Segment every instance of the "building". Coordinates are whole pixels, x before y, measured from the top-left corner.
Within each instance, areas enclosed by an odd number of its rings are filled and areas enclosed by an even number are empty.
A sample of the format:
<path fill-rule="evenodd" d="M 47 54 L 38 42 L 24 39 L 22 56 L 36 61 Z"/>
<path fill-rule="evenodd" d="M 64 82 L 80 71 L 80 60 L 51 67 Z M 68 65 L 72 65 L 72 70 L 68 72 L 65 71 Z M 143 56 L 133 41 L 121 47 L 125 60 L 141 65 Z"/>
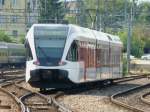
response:
<path fill-rule="evenodd" d="M 0 0 L 0 31 L 3 31 L 8 35 L 17 39 L 20 37 L 24 37 L 26 34 L 26 33 L 33 23 L 38 23 L 39 17 L 39 0 Z M 72 0 L 68 1 L 65 0 L 65 4 L 67 12 L 66 17 L 67 18 L 73 21 L 70 22 L 72 23 L 77 23 L 77 16 L 78 12 L 77 7 L 77 1 Z M 73 19 L 70 19 L 71 18 Z"/>
<path fill-rule="evenodd" d="M 26 24 L 25 26 L 26 22 L 26 0 L 0 0 L 0 30 L 6 32 L 6 34 L 7 34 L 16 38 L 20 36 L 24 36 L 26 31 Z"/>
<path fill-rule="evenodd" d="M 27 0 L 27 22 L 26 26 L 27 30 L 33 25 L 31 24 L 38 23 L 39 15 L 39 0 Z"/>
<path fill-rule="evenodd" d="M 38 17 L 38 12 L 37 14 L 38 8 L 38 0 L 0 0 L 0 31 L 4 31 L 6 34 L 15 38 L 19 38 L 20 37 L 25 36 L 28 29 L 33 23 L 37 23 L 38 19 L 35 17 Z"/>
<path fill-rule="evenodd" d="M 72 23 L 77 24 L 77 17 L 79 12 L 78 7 L 78 2 L 75 0 L 68 0 L 70 1 L 65 1 L 66 13 L 66 19 L 71 20 L 68 22 Z"/>

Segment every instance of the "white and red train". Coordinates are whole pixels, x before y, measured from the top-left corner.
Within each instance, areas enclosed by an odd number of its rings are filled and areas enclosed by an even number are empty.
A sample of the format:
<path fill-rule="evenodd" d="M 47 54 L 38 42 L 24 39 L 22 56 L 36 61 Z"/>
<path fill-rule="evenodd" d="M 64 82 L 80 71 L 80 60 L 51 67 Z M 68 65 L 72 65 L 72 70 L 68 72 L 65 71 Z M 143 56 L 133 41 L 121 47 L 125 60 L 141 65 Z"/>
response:
<path fill-rule="evenodd" d="M 25 46 L 26 46 L 27 51 L 26 74 L 26 81 L 30 83 L 32 86 L 40 88 L 53 88 L 62 87 L 66 85 L 73 84 L 78 84 L 87 82 L 92 81 L 104 80 L 108 80 L 122 77 L 122 63 L 121 59 L 122 55 L 122 43 L 117 35 L 116 36 L 109 34 L 81 27 L 74 25 L 68 24 L 70 25 L 58 24 L 34 24 L 27 33 Z"/>

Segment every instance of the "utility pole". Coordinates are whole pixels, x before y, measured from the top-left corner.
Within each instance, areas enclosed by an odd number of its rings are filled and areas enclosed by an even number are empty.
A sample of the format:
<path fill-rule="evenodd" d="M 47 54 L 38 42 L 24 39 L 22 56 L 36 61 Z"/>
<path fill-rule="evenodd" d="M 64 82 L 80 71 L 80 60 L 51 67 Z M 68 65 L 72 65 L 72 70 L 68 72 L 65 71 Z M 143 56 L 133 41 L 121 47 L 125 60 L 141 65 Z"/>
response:
<path fill-rule="evenodd" d="M 85 5 L 83 0 L 77 0 L 77 4 L 78 10 L 79 11 L 78 14 L 78 24 L 82 26 L 83 27 L 87 27 L 86 14 Z"/>
<path fill-rule="evenodd" d="M 97 0 L 97 4 L 96 17 L 96 30 L 100 30 L 101 28 L 100 29 L 101 25 L 100 14 L 100 9 L 99 4 L 100 6 L 100 2 L 101 1 Z"/>
<path fill-rule="evenodd" d="M 47 0 L 44 1 L 45 4 L 44 9 L 45 7 L 44 11 L 45 9 L 45 14 L 47 14 Z M 42 22 L 47 23 L 48 23 L 48 20 L 47 19 L 49 18 L 45 17 L 43 21 L 42 19 Z"/>
<path fill-rule="evenodd" d="M 104 24 L 103 28 L 104 32 L 106 32 L 107 22 L 107 20 L 108 16 L 107 18 L 108 14 L 108 0 L 104 0 L 104 19 L 103 17 Z"/>
<path fill-rule="evenodd" d="M 131 42 L 132 38 L 131 40 L 132 34 L 132 24 L 133 20 L 132 22 L 133 18 L 132 19 L 133 11 L 133 2 L 132 2 L 129 16 L 128 17 L 128 32 L 127 45 L 127 71 L 129 74 L 130 70 L 130 62 L 131 48 Z"/>
<path fill-rule="evenodd" d="M 127 0 L 125 0 L 125 4 L 124 2 L 125 6 L 124 9 L 124 13 L 125 25 L 127 24 Z"/>

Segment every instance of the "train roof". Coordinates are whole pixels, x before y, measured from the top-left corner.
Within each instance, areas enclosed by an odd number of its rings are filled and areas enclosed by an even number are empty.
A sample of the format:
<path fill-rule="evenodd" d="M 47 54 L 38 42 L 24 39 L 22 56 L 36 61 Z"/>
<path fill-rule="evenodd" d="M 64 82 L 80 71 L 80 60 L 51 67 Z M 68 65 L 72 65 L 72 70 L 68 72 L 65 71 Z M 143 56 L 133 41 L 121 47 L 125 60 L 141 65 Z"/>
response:
<path fill-rule="evenodd" d="M 73 33 L 78 32 L 77 34 L 83 36 L 93 39 L 95 38 L 95 39 L 103 41 L 111 41 L 113 43 L 118 43 L 122 44 L 122 43 L 119 37 L 115 35 L 110 34 L 99 31 L 94 30 L 86 28 L 81 27 L 74 25 L 70 24 L 70 27 L 75 30 L 71 32 L 75 32 Z"/>
<path fill-rule="evenodd" d="M 69 31 L 68 35 L 74 34 L 79 36 L 83 36 L 83 37 L 91 39 L 95 39 L 103 41 L 109 41 L 113 43 L 115 43 L 122 44 L 122 43 L 119 37 L 115 35 L 110 34 L 99 31 L 94 30 L 86 28 L 71 24 L 36 24 L 32 25 L 31 29 L 35 26 L 48 26 L 63 27 L 69 27 Z"/>

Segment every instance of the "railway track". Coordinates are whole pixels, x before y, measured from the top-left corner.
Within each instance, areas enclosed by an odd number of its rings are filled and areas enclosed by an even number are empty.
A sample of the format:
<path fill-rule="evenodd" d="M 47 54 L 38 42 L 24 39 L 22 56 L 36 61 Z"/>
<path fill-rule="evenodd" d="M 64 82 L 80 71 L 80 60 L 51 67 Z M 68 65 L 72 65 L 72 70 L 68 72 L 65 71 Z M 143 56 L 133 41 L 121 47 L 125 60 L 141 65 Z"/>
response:
<path fill-rule="evenodd" d="M 1 87 L 4 85 L 6 85 L 12 83 L 13 81 L 22 80 L 23 77 L 18 77 L 14 78 L 14 77 L 12 78 L 7 78 L 9 79 L 3 78 L 5 79 L 1 80 L 0 85 L 1 86 L 0 89 L 0 111 L 9 112 L 25 112 L 25 107 L 23 103 L 19 100 L 20 99 L 16 97 L 13 93 L 9 92 L 3 88 Z"/>
<path fill-rule="evenodd" d="M 1 77 L 9 75 L 13 75 L 20 74 L 24 73 L 26 71 L 23 69 L 0 69 L 0 73 Z"/>
<path fill-rule="evenodd" d="M 17 79 L 11 79 L 7 81 L 7 78 L 1 85 L 1 89 L 2 89 L 12 95 L 13 99 L 17 99 L 16 101 L 20 102 L 15 105 L 19 104 L 21 105 L 15 106 L 19 108 L 18 112 L 20 111 L 25 112 L 50 112 L 48 111 L 57 112 L 59 111 L 64 112 L 72 112 L 72 110 L 61 103 L 60 102 L 58 99 L 62 96 L 62 97 L 67 94 L 75 94 L 83 92 L 94 88 L 92 88 L 93 84 L 90 88 L 82 88 L 84 89 L 79 88 L 75 89 L 75 88 L 65 91 L 65 92 L 58 93 L 57 94 L 58 90 L 54 90 L 54 92 L 51 94 L 47 95 L 31 91 L 31 90 L 26 89 L 26 87 L 23 87 L 19 85 L 24 82 L 21 81 L 23 81 L 22 79 L 20 80 L 21 77 Z M 125 79 L 121 78 L 123 79 L 119 79 L 115 82 L 123 81 L 124 80 L 125 82 Z M 5 105 L 5 107 L 8 107 L 8 110 L 11 112 L 10 109 L 10 105 Z M 132 78 L 128 78 L 126 79 L 135 80 Z M 0 107 L 4 108 L 4 106 L 1 106 Z M 135 79 L 139 77 L 134 77 Z M 52 92 L 53 90 L 49 90 Z M 105 86 L 107 86 L 106 84 Z M 14 104 L 16 103 L 12 103 Z"/>
<path fill-rule="evenodd" d="M 0 89 L 0 111 L 3 112 L 3 111 L 6 112 L 25 112 L 25 107 L 23 103 L 22 105 L 22 103 L 16 96 L 11 93 L 8 92 L 1 88 Z"/>
<path fill-rule="evenodd" d="M 19 87 L 19 82 L 20 84 L 23 80 L 21 81 L 13 82 L 8 84 L 4 84 L 2 87 L 3 90 L 4 88 L 4 90 L 9 92 L 10 93 L 11 93 L 20 100 L 20 102 L 24 105 L 25 109 L 26 112 L 42 112 L 42 111 L 46 112 L 53 111 L 51 112 L 56 112 L 56 108 L 55 110 L 54 106 L 52 106 L 51 101 L 52 100 L 45 97 L 41 94 L 39 93 L 33 92 L 27 89 L 20 86 Z"/>
<path fill-rule="evenodd" d="M 57 110 L 52 104 L 51 99 L 49 99 L 42 95 L 38 93 L 30 93 L 28 94 L 27 94 L 23 96 L 20 98 L 23 103 L 25 104 L 26 108 L 27 111 L 32 112 L 48 112 L 52 111 L 53 112 L 57 112 Z"/>
<path fill-rule="evenodd" d="M 52 100 L 54 104 L 58 109 L 60 112 L 73 112 L 73 111 L 64 105 L 63 105 L 60 103 L 59 102 L 57 99 L 58 98 L 65 95 L 65 93 L 64 92 L 60 92 L 58 93 L 54 96 L 53 96 Z"/>
<path fill-rule="evenodd" d="M 122 92 L 120 92 L 111 96 L 111 101 L 116 104 L 132 110 L 136 112 L 150 112 L 150 107 L 149 105 L 144 103 L 143 101 L 142 103 L 141 96 L 144 94 L 150 91 L 150 83 L 140 86 L 132 88 Z"/>
<path fill-rule="evenodd" d="M 104 107 L 108 106 L 108 108 L 104 108 L 104 110 L 103 110 L 103 106 L 102 106 L 97 110 L 101 109 L 102 111 L 108 111 L 112 111 L 113 108 L 115 112 L 117 112 L 127 111 L 129 110 L 115 105 L 111 103 L 110 99 L 111 95 L 116 94 L 117 92 L 126 90 L 130 88 L 137 87 L 137 86 L 147 84 L 149 81 L 146 74 L 141 76 L 136 76 L 128 77 L 117 79 L 114 81 L 112 85 L 96 85 L 95 86 L 91 85 L 92 86 L 88 88 L 82 87 L 84 88 L 78 88 L 67 90 L 61 93 L 58 93 L 55 97 L 56 103 L 59 103 L 56 105 L 61 105 L 62 107 L 60 110 L 65 111 L 71 112 L 72 111 L 78 111 L 85 112 L 90 110 L 91 111 L 97 111 L 96 107 L 100 107 L 96 105 L 100 105 L 99 104 L 101 101 L 102 105 L 105 105 Z M 63 109 L 63 107 L 67 107 L 70 110 L 67 110 Z M 116 111 L 116 107 L 119 110 L 117 111 Z M 91 105 L 95 105 L 93 108 Z M 97 82 L 96 84 L 101 84 Z M 136 82 L 134 83 L 132 85 L 132 82 Z M 91 100 L 92 102 L 92 103 L 90 102 Z M 106 104 L 104 103 L 107 102 Z M 104 102 L 103 100 L 104 98 Z M 84 101 L 85 99 L 85 103 Z"/>
<path fill-rule="evenodd" d="M 57 103 L 55 99 L 55 95 L 49 95 L 48 97 L 38 92 L 32 91 L 21 86 L 20 87 L 20 83 L 23 83 L 23 78 L 19 79 L 18 78 L 16 79 L 5 80 L 4 82 L 1 82 L 1 89 L 6 92 L 8 94 L 6 98 L 8 99 L 8 95 L 12 95 L 9 97 L 11 97 L 13 102 L 17 102 L 15 103 L 7 103 L 4 105 L 0 105 L 0 112 L 2 108 L 4 108 L 8 110 L 8 112 L 56 112 L 61 111 L 62 106 Z M 2 98 L 0 101 L 4 101 L 4 102 L 6 101 Z M 11 101 L 7 100 L 5 100 L 9 102 Z M 14 108 L 14 104 L 15 106 L 17 108 Z M 13 108 L 13 110 L 9 110 Z M 0 91 L 1 93 L 1 90 Z"/>
<path fill-rule="evenodd" d="M 138 75 L 126 76 L 127 77 L 113 79 L 113 83 L 122 83 L 123 82 L 130 81 L 142 78 L 146 77 L 149 78 L 150 74 L 144 74 L 142 75 Z"/>
<path fill-rule="evenodd" d="M 142 95 L 141 96 L 141 101 L 143 101 L 145 103 L 150 105 L 150 92 L 148 92 Z"/>
<path fill-rule="evenodd" d="M 112 86 L 108 83 L 107 84 L 104 82 L 103 86 L 101 82 L 97 82 L 95 83 L 88 84 L 91 86 L 85 85 L 83 85 L 76 87 L 64 90 L 63 89 L 60 93 L 59 91 L 56 95 L 54 95 L 53 99 L 52 99 L 55 105 L 58 106 L 60 111 L 65 112 L 72 112 L 72 109 L 71 109 L 63 103 L 58 100 L 62 97 L 64 97 L 70 95 L 72 95 L 77 94 L 75 95 L 81 94 L 87 91 L 100 88 Z M 135 76 L 120 78 L 114 80 L 113 84 L 116 85 L 116 84 L 125 82 L 129 81 L 136 80 L 147 77 L 147 75 L 143 75 L 139 76 Z"/>

